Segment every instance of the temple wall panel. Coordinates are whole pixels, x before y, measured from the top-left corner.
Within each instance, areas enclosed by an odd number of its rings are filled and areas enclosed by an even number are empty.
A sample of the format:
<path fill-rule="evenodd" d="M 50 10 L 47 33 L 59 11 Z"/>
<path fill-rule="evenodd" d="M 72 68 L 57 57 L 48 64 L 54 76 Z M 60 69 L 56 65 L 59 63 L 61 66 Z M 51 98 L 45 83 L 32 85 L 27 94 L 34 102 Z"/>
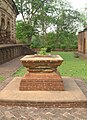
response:
<path fill-rule="evenodd" d="M 10 44 L 6 45 L 0 45 L 0 64 L 4 63 L 17 57 L 22 55 L 31 54 L 36 54 L 36 52 L 35 52 L 29 48 L 28 47 L 28 46 L 21 44 Z"/>
<path fill-rule="evenodd" d="M 15 58 L 21 55 L 22 55 L 22 45 L 11 45 L 13 46 L 9 46 L 5 47 L 7 46 L 1 47 L 0 48 L 0 64 L 4 63 L 5 62 Z"/>
<path fill-rule="evenodd" d="M 15 29 L 16 19 L 16 13 L 14 9 L 12 7 L 8 0 L 1 0 L 3 1 L 0 0 L 1 1 L 0 12 L 0 26 L 1 24 L 1 19 L 3 18 L 5 22 L 5 30 L 7 30 L 8 23 L 9 21 L 10 26 L 9 24 L 10 28 L 9 27 L 10 34 L 10 38 L 9 36 L 10 40 L 8 40 L 12 42 L 10 43 L 15 43 L 16 41 Z M 8 43 L 10 42 L 5 42 Z M 11 2 L 11 1 L 10 0 L 10 2 Z M 3 43 L 3 42 L 2 41 L 2 43 Z"/>

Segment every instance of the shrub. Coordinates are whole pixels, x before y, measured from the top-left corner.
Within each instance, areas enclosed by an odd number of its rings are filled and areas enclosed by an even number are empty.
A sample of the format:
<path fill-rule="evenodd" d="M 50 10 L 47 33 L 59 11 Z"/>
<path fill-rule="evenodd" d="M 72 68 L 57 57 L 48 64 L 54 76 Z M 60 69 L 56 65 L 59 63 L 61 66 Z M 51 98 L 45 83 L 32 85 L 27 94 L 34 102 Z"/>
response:
<path fill-rule="evenodd" d="M 61 44 L 61 47 L 64 51 L 66 49 L 66 45 L 65 44 Z"/>
<path fill-rule="evenodd" d="M 41 50 L 39 52 L 40 55 L 46 55 L 46 52 L 47 48 L 41 48 Z"/>
<path fill-rule="evenodd" d="M 51 52 L 51 47 L 49 47 L 51 46 L 47 47 L 46 52 Z"/>
<path fill-rule="evenodd" d="M 73 49 L 77 49 L 77 45 L 71 45 L 72 50 Z"/>

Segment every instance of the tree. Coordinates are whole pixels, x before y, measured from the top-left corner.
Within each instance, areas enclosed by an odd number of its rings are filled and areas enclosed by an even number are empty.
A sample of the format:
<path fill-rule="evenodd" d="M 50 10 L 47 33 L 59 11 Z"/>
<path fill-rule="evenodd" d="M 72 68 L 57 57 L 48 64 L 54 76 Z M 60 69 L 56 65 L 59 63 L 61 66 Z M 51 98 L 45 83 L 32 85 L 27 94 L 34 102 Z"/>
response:
<path fill-rule="evenodd" d="M 58 46 L 59 47 L 61 43 L 61 42 L 65 41 L 65 44 L 67 40 L 68 42 L 69 35 L 68 37 L 69 34 L 67 33 L 71 33 L 71 36 L 73 32 L 75 35 L 76 30 L 77 32 L 78 26 L 79 16 L 79 12 L 75 10 L 74 11 L 72 7 L 67 1 L 61 0 L 56 0 L 57 5 L 56 3 L 55 6 L 55 11 L 54 18 L 55 18 L 54 22 L 56 35 L 56 43 Z"/>
<path fill-rule="evenodd" d="M 79 17 L 80 19 L 80 24 L 81 22 L 80 27 L 80 28 L 84 28 L 87 27 L 87 11 L 86 10 L 82 10 L 84 11 L 81 11 L 81 13 Z"/>
<path fill-rule="evenodd" d="M 24 30 L 23 32 L 24 34 L 27 38 L 29 43 L 31 42 L 33 34 L 34 36 L 37 35 L 38 32 L 39 34 L 39 30 L 38 26 L 40 22 L 38 21 L 41 21 L 41 16 L 43 16 L 42 18 L 47 20 L 47 11 L 46 7 L 47 9 L 47 3 L 48 5 L 51 1 L 52 3 L 52 0 L 15 0 L 17 7 L 22 16 L 23 20 L 23 21 L 20 22 L 22 23 L 18 22 L 18 24 L 24 25 L 23 26 L 22 30 L 23 28 Z M 43 24 L 42 26 L 44 26 Z"/>
<path fill-rule="evenodd" d="M 19 11 L 21 13 L 22 17 L 23 20 L 18 22 L 17 23 L 17 38 L 20 39 L 21 39 L 26 42 L 30 45 L 32 42 L 32 46 L 38 46 L 38 45 L 39 44 L 39 46 L 45 46 L 58 47 L 64 46 L 64 45 L 70 47 L 70 40 L 73 44 L 75 40 L 76 42 L 77 37 L 76 37 L 75 33 L 78 28 L 79 21 L 80 17 L 80 13 L 72 8 L 70 4 L 66 1 L 62 0 L 15 0 Z M 52 26 L 53 30 L 49 31 L 49 27 L 50 29 Z M 35 41 L 36 39 L 36 43 Z M 42 45 L 41 44 L 42 42 Z"/>

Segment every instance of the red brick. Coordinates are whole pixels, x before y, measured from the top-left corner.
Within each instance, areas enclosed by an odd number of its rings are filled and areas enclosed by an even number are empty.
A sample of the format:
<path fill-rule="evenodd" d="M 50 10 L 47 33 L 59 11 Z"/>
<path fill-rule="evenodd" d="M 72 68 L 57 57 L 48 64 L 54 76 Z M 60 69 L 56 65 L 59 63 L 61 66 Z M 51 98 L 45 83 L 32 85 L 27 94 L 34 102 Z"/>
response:
<path fill-rule="evenodd" d="M 22 79 L 20 84 L 20 88 L 18 88 L 22 91 L 35 91 L 39 90 L 44 91 L 44 90 L 48 91 L 52 90 L 50 91 L 63 91 L 64 89 L 64 85 L 61 77 L 60 74 L 58 74 L 54 72 L 52 73 L 29 73 L 25 75 Z"/>

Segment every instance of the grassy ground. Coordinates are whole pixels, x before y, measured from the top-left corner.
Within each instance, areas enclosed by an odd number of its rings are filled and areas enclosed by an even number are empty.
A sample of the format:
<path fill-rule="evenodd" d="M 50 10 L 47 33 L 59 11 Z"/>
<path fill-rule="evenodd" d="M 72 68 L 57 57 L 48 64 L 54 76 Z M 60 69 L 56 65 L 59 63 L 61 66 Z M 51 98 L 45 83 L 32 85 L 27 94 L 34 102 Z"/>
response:
<path fill-rule="evenodd" d="M 64 60 L 61 66 L 58 68 L 62 76 L 68 76 L 72 77 L 84 79 L 87 83 L 87 61 L 79 58 L 75 58 L 74 55 L 74 53 L 72 52 L 52 52 L 52 54 L 57 54 L 61 55 L 61 56 Z"/>
<path fill-rule="evenodd" d="M 0 76 L 0 81 L 3 81 L 5 78 L 2 76 Z"/>
<path fill-rule="evenodd" d="M 58 67 L 58 71 L 59 70 L 61 75 L 63 76 L 67 76 L 76 78 L 80 78 L 85 80 L 87 83 L 87 61 L 79 58 L 75 58 L 74 55 L 74 53 L 72 52 L 51 52 L 51 54 L 57 54 L 61 55 L 61 56 L 64 60 L 64 61 L 60 67 Z M 23 76 L 26 72 L 26 68 L 25 68 L 22 66 L 15 74 L 15 76 Z"/>
<path fill-rule="evenodd" d="M 13 76 L 16 76 L 20 77 L 24 76 L 24 75 L 27 71 L 28 70 L 24 67 L 22 66 L 17 70 L 18 71 L 14 73 Z"/>

